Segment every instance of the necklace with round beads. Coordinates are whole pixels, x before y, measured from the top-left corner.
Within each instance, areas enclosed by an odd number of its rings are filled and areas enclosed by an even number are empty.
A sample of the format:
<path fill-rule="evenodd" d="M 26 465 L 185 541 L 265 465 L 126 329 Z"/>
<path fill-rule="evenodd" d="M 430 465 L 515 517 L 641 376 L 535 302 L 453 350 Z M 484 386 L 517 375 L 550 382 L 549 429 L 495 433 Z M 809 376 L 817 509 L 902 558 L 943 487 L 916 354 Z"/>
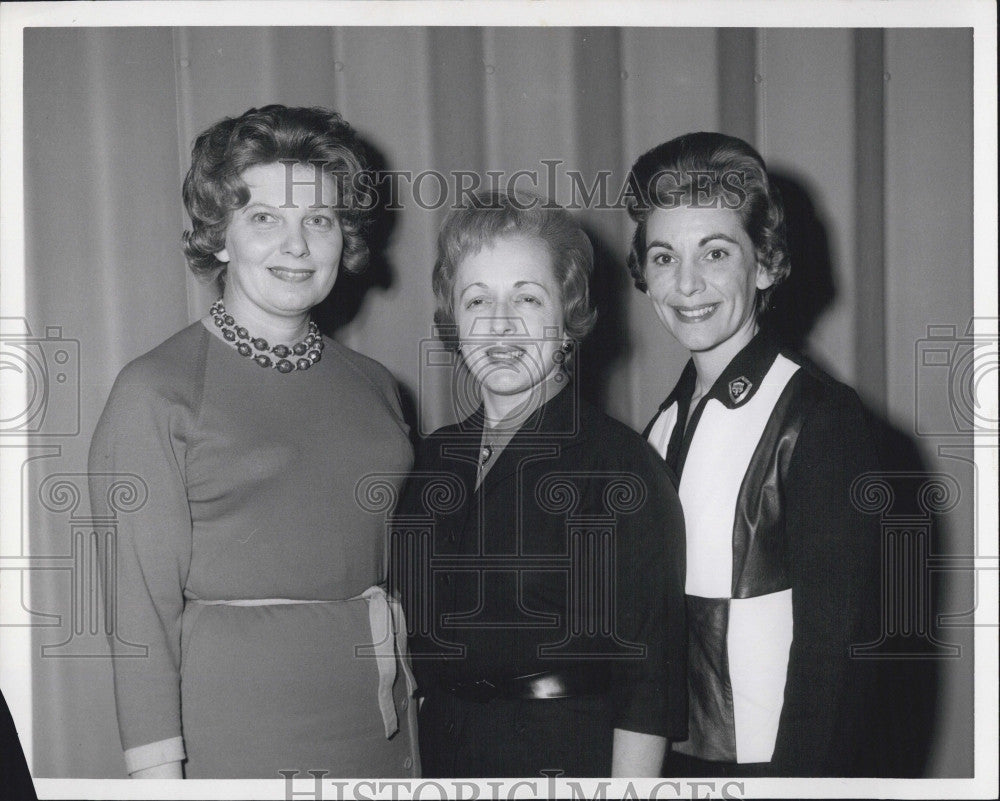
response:
<path fill-rule="evenodd" d="M 317 325 L 311 319 L 308 324 L 308 332 L 305 338 L 292 346 L 281 344 L 270 346 L 266 339 L 252 336 L 244 326 L 238 325 L 233 316 L 226 311 L 221 297 L 210 308 L 214 323 L 220 330 L 224 339 L 231 344 L 243 356 L 251 359 L 262 368 L 273 368 L 282 373 L 289 373 L 298 370 L 306 370 L 320 361 L 324 345 Z"/>

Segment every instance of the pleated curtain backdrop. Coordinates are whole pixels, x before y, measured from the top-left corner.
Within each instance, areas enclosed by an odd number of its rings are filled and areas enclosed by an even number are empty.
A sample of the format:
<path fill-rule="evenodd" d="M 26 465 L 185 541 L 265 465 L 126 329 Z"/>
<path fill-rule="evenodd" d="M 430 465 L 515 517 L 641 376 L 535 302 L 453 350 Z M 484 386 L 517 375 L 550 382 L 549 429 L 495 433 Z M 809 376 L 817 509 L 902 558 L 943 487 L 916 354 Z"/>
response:
<path fill-rule="evenodd" d="M 785 193 L 796 246 L 795 278 L 777 308 L 784 329 L 816 362 L 855 387 L 874 410 L 905 435 L 917 432 L 918 403 L 946 415 L 948 397 L 918 397 L 926 369 L 915 357 L 931 325 L 955 326 L 961 335 L 972 317 L 972 35 L 970 30 L 563 28 L 30 28 L 24 38 L 24 120 L 28 322 L 36 335 L 55 325 L 63 338 L 79 341 L 79 431 L 44 440 L 24 468 L 25 542 L 37 564 L 24 614 L 35 625 L 32 646 L 32 762 L 37 777 L 124 777 L 106 649 L 70 598 L 83 591 L 69 563 L 88 566 L 86 549 L 72 544 L 88 514 L 85 469 L 89 440 L 114 378 L 122 366 L 205 313 L 214 293 L 190 277 L 179 246 L 186 219 L 179 195 L 194 136 L 214 121 L 269 103 L 334 106 L 353 124 L 385 170 L 445 174 L 454 193 L 455 174 L 528 171 L 542 176 L 539 190 L 564 202 L 605 173 L 610 201 L 617 197 L 632 159 L 659 142 L 688 131 L 717 129 L 746 138 L 761 151 Z M 341 277 L 321 315 L 326 328 L 346 344 L 381 361 L 397 376 L 423 432 L 453 420 L 451 372 L 425 357 L 433 347 L 431 276 L 437 229 L 445 212 L 437 179 L 427 177 L 414 198 L 414 184 L 401 179 L 400 208 L 382 219 L 379 255 L 367 278 Z M 595 293 L 603 320 L 580 358 L 587 392 L 623 421 L 640 430 L 679 375 L 686 355 L 662 330 L 647 300 L 632 288 L 623 267 L 631 229 L 624 210 L 588 207 L 576 212 L 596 245 Z M 967 776 L 972 770 L 972 649 L 967 617 L 935 635 L 962 648 L 963 658 L 946 661 L 937 692 L 929 776 Z M 929 467 L 956 477 L 964 496 L 939 527 L 943 550 L 972 553 L 973 475 L 971 463 L 939 454 L 936 441 L 918 441 Z M 972 608 L 971 578 L 952 582 L 940 607 L 957 615 Z M 78 505 L 44 497 L 58 479 L 81 489 Z"/>

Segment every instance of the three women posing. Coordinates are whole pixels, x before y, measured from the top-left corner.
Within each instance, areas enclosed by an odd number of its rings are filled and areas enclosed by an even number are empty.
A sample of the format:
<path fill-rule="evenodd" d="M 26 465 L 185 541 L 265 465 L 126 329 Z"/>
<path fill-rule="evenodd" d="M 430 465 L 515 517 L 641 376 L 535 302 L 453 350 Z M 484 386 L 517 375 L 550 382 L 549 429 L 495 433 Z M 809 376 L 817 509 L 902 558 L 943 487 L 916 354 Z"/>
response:
<path fill-rule="evenodd" d="M 442 228 L 433 276 L 437 324 L 481 404 L 422 442 L 393 523 L 393 577 L 406 609 L 420 704 L 420 747 L 425 776 L 660 775 L 668 741 L 675 741 L 666 768 L 677 775 L 852 775 L 864 756 L 861 720 L 870 684 L 848 647 L 872 640 L 877 534 L 850 504 L 850 482 L 872 465 L 865 417 L 854 393 L 779 348 L 759 327 L 770 291 L 788 272 L 780 209 L 760 157 L 740 139 L 695 133 L 657 147 L 634 164 L 632 278 L 692 360 L 642 438 L 582 400 L 573 355 L 595 321 L 587 290 L 594 257 L 586 235 L 565 211 L 531 199 L 485 194 L 450 214 Z M 351 273 L 365 264 L 364 216 L 351 192 L 361 168 L 352 132 L 332 111 L 271 106 L 214 125 L 197 139 L 183 197 L 193 224 L 185 249 L 194 272 L 219 281 L 221 296 L 208 315 L 127 366 L 116 382 L 91 445 L 92 503 L 97 516 L 116 474 L 133 474 L 149 487 L 149 502 L 120 522 L 117 551 L 118 628 L 112 637 L 119 725 L 132 776 L 276 778 L 281 770 L 326 770 L 330 776 L 419 776 L 421 771 L 404 628 L 383 586 L 387 568 L 383 521 L 359 507 L 354 490 L 363 475 L 406 475 L 414 460 L 394 383 L 385 368 L 319 334 L 308 314 L 333 288 L 340 268 Z M 146 648 L 146 659 L 126 657 L 135 644 Z"/>

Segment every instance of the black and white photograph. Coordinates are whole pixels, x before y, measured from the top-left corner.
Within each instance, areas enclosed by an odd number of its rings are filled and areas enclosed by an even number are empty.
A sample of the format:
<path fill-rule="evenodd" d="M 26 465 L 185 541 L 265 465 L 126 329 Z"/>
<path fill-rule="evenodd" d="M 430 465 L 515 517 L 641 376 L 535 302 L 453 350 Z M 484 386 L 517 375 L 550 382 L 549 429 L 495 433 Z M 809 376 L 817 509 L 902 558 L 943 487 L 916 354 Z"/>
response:
<path fill-rule="evenodd" d="M 3 799 L 154 798 L 368 799 L 997 797 L 998 789 L 998 605 L 997 8 L 984 0 L 736 2 L 489 0 L 0 3 L 0 783 Z"/>

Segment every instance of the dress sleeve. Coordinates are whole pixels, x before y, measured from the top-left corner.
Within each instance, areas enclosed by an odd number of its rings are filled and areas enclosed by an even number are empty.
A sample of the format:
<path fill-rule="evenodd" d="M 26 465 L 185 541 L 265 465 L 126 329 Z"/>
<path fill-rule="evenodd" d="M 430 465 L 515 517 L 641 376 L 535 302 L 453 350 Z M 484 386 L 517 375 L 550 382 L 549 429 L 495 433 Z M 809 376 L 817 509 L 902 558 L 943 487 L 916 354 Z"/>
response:
<path fill-rule="evenodd" d="M 158 391 L 148 371 L 129 366 L 118 376 L 91 443 L 89 464 L 91 503 L 95 515 L 116 515 L 116 547 L 108 552 L 111 597 L 115 599 L 115 626 L 109 637 L 113 658 L 115 695 L 121 739 L 129 772 L 185 758 L 180 717 L 180 649 L 183 594 L 191 558 L 192 525 L 185 487 L 184 405 Z M 122 480 L 134 482 L 146 495 L 145 503 L 135 511 L 116 512 L 109 505 L 113 483 Z"/>
<path fill-rule="evenodd" d="M 793 614 L 793 633 L 783 707 L 771 766 L 776 776 L 851 776 L 857 772 L 863 756 L 858 752 L 865 738 L 864 712 L 871 708 L 873 677 L 871 662 L 850 657 L 850 647 L 877 639 L 880 528 L 877 519 L 863 514 L 851 503 L 851 483 L 863 473 L 879 467 L 868 418 L 855 394 L 847 389 L 821 401 L 805 421 L 790 464 L 786 492 L 787 504 L 786 523 L 790 549 Z"/>
<path fill-rule="evenodd" d="M 378 361 L 346 348 L 338 343 L 334 343 L 363 380 L 374 387 L 380 398 L 395 419 L 397 424 L 406 436 L 410 437 L 410 427 L 406 420 L 406 415 L 404 411 L 404 401 L 400 385 L 390 371 Z"/>
<path fill-rule="evenodd" d="M 636 447 L 642 450 L 632 469 L 645 486 L 646 499 L 634 514 L 622 515 L 618 518 L 621 568 L 618 572 L 620 630 L 626 641 L 641 644 L 645 649 L 645 658 L 615 660 L 612 693 L 616 711 L 615 728 L 684 740 L 687 735 L 686 636 L 684 589 L 685 565 L 685 529 L 680 501 L 665 465 L 648 444 L 642 441 Z"/>

